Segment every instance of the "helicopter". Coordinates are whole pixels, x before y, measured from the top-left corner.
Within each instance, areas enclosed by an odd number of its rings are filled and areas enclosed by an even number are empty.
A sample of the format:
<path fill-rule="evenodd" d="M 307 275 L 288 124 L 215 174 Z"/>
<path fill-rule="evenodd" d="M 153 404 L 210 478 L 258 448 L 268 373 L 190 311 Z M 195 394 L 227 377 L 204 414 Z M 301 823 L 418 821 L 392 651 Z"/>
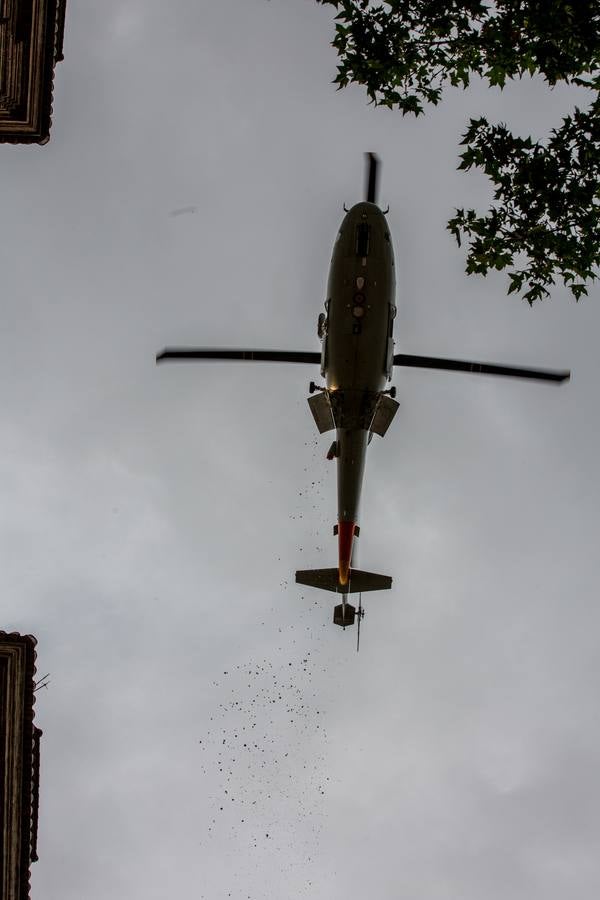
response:
<path fill-rule="evenodd" d="M 385 388 L 393 377 L 395 367 L 412 367 L 529 379 L 559 384 L 570 379 L 570 372 L 519 367 L 399 353 L 395 353 L 394 322 L 396 315 L 395 265 L 393 247 L 385 211 L 377 204 L 379 163 L 375 153 L 367 153 L 365 199 L 348 209 L 336 235 L 329 272 L 324 310 L 318 317 L 317 333 L 321 343 L 321 352 L 302 351 L 168 347 L 156 355 L 156 362 L 206 360 L 295 363 L 318 365 L 325 385 L 310 382 L 308 404 L 319 433 L 336 432 L 326 456 L 337 463 L 337 522 L 332 529 L 338 540 L 338 563 L 336 567 L 295 571 L 296 583 L 333 592 L 341 602 L 334 606 L 333 622 L 345 629 L 357 622 L 357 651 L 360 643 L 360 624 L 363 617 L 362 592 L 391 589 L 392 577 L 354 568 L 352 564 L 354 542 L 360 533 L 358 519 L 367 448 L 374 434 L 384 437 L 398 410 L 395 387 Z M 351 594 L 358 594 L 358 608 L 348 601 Z"/>

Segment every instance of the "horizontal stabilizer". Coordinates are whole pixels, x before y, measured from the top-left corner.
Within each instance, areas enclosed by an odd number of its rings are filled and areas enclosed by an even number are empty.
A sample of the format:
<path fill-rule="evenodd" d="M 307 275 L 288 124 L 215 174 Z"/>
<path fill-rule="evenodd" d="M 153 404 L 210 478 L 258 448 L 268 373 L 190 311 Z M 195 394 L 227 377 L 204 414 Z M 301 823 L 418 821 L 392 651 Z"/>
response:
<path fill-rule="evenodd" d="M 263 361 L 320 364 L 321 354 L 317 352 L 269 350 L 217 349 L 193 348 L 166 348 L 156 355 L 156 362 L 169 361 L 209 360 L 250 361 Z"/>
<path fill-rule="evenodd" d="M 296 572 L 296 583 L 340 593 L 354 593 L 388 589 L 392 587 L 392 577 L 363 571 L 356 569 L 351 569 L 349 583 L 343 586 L 339 584 L 339 568 L 328 568 L 326 569 L 300 570 Z"/>

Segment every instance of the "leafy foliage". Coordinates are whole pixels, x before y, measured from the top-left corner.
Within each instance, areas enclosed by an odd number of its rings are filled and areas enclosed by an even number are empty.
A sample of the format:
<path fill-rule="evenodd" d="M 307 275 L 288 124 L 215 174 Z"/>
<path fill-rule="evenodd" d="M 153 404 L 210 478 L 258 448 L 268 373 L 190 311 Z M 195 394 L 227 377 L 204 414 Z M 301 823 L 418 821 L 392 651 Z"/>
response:
<path fill-rule="evenodd" d="M 445 83 L 466 88 L 473 73 L 502 88 L 507 80 L 526 75 L 541 75 L 550 87 L 561 81 L 588 88 L 592 98 L 588 110 L 577 109 L 552 131 L 546 144 L 514 136 L 504 124 L 490 125 L 484 117 L 471 121 L 462 141 L 460 169 L 480 168 L 494 184 L 494 203 L 485 215 L 459 208 L 447 226 L 460 245 L 462 237 L 469 241 L 466 272 L 486 274 L 491 268 L 509 270 L 509 292 L 520 291 L 529 303 L 546 296 L 559 276 L 577 298 L 587 292 L 586 283 L 594 279 L 600 260 L 600 5 L 597 0 L 502 0 L 487 4 L 478 0 L 396 0 L 376 4 L 368 0 L 316 0 L 337 9 L 334 45 L 340 58 L 335 83 L 341 88 L 353 83 L 365 86 L 371 102 L 418 116 L 424 112 L 424 103 L 440 103 Z"/>

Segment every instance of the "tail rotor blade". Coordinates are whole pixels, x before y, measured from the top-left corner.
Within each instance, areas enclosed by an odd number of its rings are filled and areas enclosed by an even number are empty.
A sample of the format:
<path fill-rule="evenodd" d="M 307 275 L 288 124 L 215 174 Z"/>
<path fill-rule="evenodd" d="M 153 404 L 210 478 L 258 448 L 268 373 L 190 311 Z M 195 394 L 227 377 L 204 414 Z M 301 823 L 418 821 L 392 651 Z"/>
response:
<path fill-rule="evenodd" d="M 377 203 L 378 185 L 378 175 L 379 161 L 377 156 L 373 153 L 366 153 L 368 169 L 367 167 L 366 191 L 366 201 L 375 204 Z"/>
<path fill-rule="evenodd" d="M 359 653 L 360 639 L 360 632 L 361 620 L 364 615 L 364 610 L 362 607 L 361 596 L 359 593 L 359 603 L 357 613 L 358 617 L 357 630 L 357 644 L 356 649 Z"/>

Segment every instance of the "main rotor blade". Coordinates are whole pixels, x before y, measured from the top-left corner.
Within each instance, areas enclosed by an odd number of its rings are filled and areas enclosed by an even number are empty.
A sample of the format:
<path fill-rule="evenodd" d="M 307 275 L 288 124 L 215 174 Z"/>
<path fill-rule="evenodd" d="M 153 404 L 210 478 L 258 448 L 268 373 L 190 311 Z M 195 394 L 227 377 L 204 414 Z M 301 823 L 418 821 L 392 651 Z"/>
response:
<path fill-rule="evenodd" d="M 303 363 L 320 363 L 321 353 L 315 352 L 268 350 L 213 349 L 193 348 L 171 348 L 167 347 L 155 356 L 157 364 L 164 361 L 215 360 L 271 361 L 276 362 Z"/>
<path fill-rule="evenodd" d="M 377 204 L 378 173 L 379 161 L 377 156 L 372 153 L 366 153 L 368 167 L 367 171 L 366 190 L 366 198 L 367 202 Z"/>
<path fill-rule="evenodd" d="M 570 371 L 549 370 L 507 366 L 485 363 L 403 354 L 395 354 L 394 359 L 394 365 L 476 373 L 539 380 L 559 383 L 570 379 Z"/>

